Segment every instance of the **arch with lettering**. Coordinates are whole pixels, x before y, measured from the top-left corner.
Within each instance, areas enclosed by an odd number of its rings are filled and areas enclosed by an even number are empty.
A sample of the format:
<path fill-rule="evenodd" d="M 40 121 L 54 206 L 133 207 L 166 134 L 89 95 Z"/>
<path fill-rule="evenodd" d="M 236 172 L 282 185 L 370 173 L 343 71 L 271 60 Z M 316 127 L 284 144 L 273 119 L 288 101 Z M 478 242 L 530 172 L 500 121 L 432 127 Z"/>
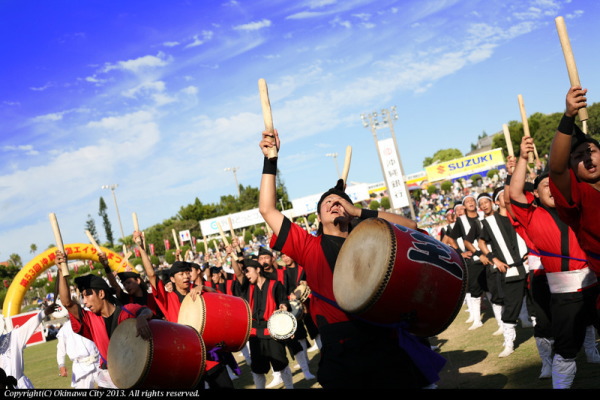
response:
<path fill-rule="evenodd" d="M 24 266 L 14 278 L 8 290 L 3 304 L 3 308 L 2 312 L 4 317 L 8 317 L 19 314 L 23 300 L 27 291 L 36 278 L 49 268 L 55 264 L 55 257 L 56 247 L 52 247 L 37 256 Z M 69 260 L 91 260 L 99 263 L 99 259 L 96 248 L 90 244 L 75 243 L 64 245 L 65 252 Z M 104 247 L 100 247 L 103 252 L 107 255 L 109 265 L 112 270 L 119 272 L 125 271 L 126 265 L 131 267 L 131 264 L 122 262 L 124 261 L 122 256 Z"/>

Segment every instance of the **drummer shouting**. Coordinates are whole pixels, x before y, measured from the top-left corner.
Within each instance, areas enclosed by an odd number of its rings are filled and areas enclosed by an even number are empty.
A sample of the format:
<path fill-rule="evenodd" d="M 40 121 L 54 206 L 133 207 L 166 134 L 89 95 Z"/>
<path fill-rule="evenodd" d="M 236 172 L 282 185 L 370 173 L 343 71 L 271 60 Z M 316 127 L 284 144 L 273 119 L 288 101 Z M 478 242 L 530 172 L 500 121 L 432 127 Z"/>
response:
<path fill-rule="evenodd" d="M 293 389 L 293 379 L 287 356 L 284 342 L 273 339 L 268 329 L 268 320 L 276 310 L 288 310 L 289 306 L 285 289 L 282 283 L 274 279 L 267 279 L 263 267 L 258 261 L 251 259 L 245 259 L 243 263 L 244 269 L 234 258 L 231 263 L 240 286 L 240 296 L 248 302 L 252 315 L 252 326 L 249 340 L 252 374 L 256 389 L 266 389 L 266 375 L 272 366 L 273 372 L 280 372 L 285 388 Z"/>
<path fill-rule="evenodd" d="M 293 223 L 276 208 L 276 185 L 277 159 L 269 160 L 268 155 L 271 147 L 280 145 L 277 130 L 272 133 L 265 131 L 259 145 L 265 157 L 260 189 L 259 210 L 262 216 L 273 232 L 269 247 L 288 255 L 305 268 L 307 282 L 313 294 L 310 310 L 311 315 L 319 330 L 322 342 L 321 357 L 317 378 L 324 389 L 368 388 L 420 388 L 436 383 L 441 361 L 437 359 L 432 368 L 430 361 L 438 354 L 432 354 L 430 349 L 407 335 L 401 336 L 412 340 L 400 347 L 398 333 L 395 329 L 375 326 L 353 319 L 335 305 L 333 286 L 333 272 L 338 254 L 351 229 L 353 220 L 377 217 L 413 229 L 418 228 L 414 221 L 392 213 L 362 209 L 354 206 L 350 198 L 344 191 L 345 182 L 340 179 L 337 185 L 322 195 L 317 206 L 319 226 L 317 236 L 312 236 L 298 225 Z M 417 362 L 425 367 L 417 368 Z M 428 360 L 421 364 L 423 358 Z"/>
<path fill-rule="evenodd" d="M 118 325 L 125 320 L 131 318 L 136 318 L 137 334 L 145 340 L 150 339 L 151 333 L 148 321 L 155 315 L 149 308 L 136 304 L 129 304 L 121 306 L 107 282 L 98 276 L 89 274 L 75 278 L 75 284 L 83 295 L 83 300 L 85 308 L 71 299 L 68 281 L 59 268 L 58 282 L 60 298 L 64 307 L 68 310 L 73 331 L 94 342 L 98 349 L 101 359 L 101 371 L 98 377 L 98 383 L 100 387 L 109 388 L 115 388 L 107 369 L 107 357 L 110 337 Z M 67 257 L 62 251 L 56 250 L 56 265 L 66 263 Z"/>

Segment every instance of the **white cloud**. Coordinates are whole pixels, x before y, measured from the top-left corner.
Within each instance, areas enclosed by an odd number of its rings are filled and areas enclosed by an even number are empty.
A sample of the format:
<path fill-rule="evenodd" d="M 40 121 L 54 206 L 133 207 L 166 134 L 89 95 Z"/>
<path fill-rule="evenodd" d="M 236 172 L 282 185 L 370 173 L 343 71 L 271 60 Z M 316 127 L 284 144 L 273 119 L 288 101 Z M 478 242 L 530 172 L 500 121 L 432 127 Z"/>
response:
<path fill-rule="evenodd" d="M 7 145 L 9 146 L 4 146 L 3 145 L 2 150 L 6 152 L 19 152 L 24 153 L 27 155 L 38 155 L 39 151 L 35 150 L 32 145 L 21 145 L 17 146 Z"/>
<path fill-rule="evenodd" d="M 233 28 L 234 30 L 253 31 L 262 29 L 271 26 L 271 21 L 267 19 L 263 19 L 263 20 L 235 26 Z"/>
<path fill-rule="evenodd" d="M 194 34 L 192 43 L 189 44 L 184 47 L 189 48 L 190 48 L 199 46 L 204 44 L 208 41 L 212 39 L 215 33 L 211 31 L 203 30 L 200 35 L 195 35 Z"/>
<path fill-rule="evenodd" d="M 179 45 L 180 45 L 180 43 L 176 41 L 168 41 L 163 43 L 163 45 L 166 47 L 175 47 Z"/>
<path fill-rule="evenodd" d="M 330 25 L 335 26 L 341 26 L 348 29 L 352 27 L 352 23 L 351 22 L 347 20 L 343 20 L 338 16 L 331 21 L 330 20 Z"/>
<path fill-rule="evenodd" d="M 30 87 L 31 90 L 36 91 L 44 91 L 54 86 L 55 85 L 51 82 L 49 82 L 44 85 L 39 87 Z"/>
<path fill-rule="evenodd" d="M 114 64 L 107 63 L 101 72 L 108 72 L 112 70 L 126 70 L 131 72 L 138 73 L 143 70 L 163 67 L 169 64 L 171 60 L 163 52 L 159 52 L 156 56 L 148 55 L 134 59 L 123 61 L 119 61 Z"/>

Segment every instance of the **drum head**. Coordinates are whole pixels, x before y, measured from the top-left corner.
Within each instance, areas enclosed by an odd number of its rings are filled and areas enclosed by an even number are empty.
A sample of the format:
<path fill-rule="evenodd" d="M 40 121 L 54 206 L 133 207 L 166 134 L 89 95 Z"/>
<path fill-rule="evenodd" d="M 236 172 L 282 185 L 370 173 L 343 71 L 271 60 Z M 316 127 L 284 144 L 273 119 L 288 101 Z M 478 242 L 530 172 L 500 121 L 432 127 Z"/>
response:
<path fill-rule="evenodd" d="M 114 331 L 109 342 L 108 353 L 108 371 L 113 382 L 117 387 L 125 389 L 135 387 L 138 383 L 143 381 L 149 369 L 151 358 L 153 342 L 152 337 L 148 342 L 137 335 L 136 318 L 129 318 L 120 323 Z"/>
<path fill-rule="evenodd" d="M 335 299 L 340 308 L 349 313 L 360 313 L 369 308 L 371 304 L 377 300 L 379 294 L 386 286 L 394 267 L 396 242 L 393 234 L 387 222 L 379 219 L 368 219 L 360 223 L 353 229 L 340 250 L 335 266 L 333 280 L 333 288 Z"/>
<path fill-rule="evenodd" d="M 311 292 L 309 287 L 305 284 L 300 284 L 295 288 L 293 292 L 296 297 L 299 301 L 304 302 L 308 299 L 308 297 Z"/>
<path fill-rule="evenodd" d="M 181 304 L 178 319 L 178 323 L 190 326 L 197 330 L 201 336 L 203 335 L 206 322 L 206 308 L 203 296 L 197 295 L 195 300 L 192 300 L 191 295 L 187 294 Z"/>
<path fill-rule="evenodd" d="M 270 333 L 270 336 L 277 340 L 284 340 L 290 338 L 295 333 L 297 326 L 297 321 L 293 314 L 289 312 L 282 310 L 276 310 L 268 320 L 268 329 Z"/>

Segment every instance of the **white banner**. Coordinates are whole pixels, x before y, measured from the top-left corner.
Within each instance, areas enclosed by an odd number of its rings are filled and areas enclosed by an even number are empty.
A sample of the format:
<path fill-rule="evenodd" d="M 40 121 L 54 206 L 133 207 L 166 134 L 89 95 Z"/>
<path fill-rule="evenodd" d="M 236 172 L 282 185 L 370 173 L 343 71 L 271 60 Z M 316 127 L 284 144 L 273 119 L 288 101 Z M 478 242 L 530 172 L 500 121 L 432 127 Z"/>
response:
<path fill-rule="evenodd" d="M 217 223 L 219 223 L 227 236 L 229 229 L 229 224 L 228 220 L 229 218 L 234 229 L 239 229 L 258 224 L 265 224 L 264 220 L 257 207 L 256 209 L 249 210 L 205 220 L 199 221 L 202 233 L 205 236 L 220 234 Z M 316 212 L 316 206 L 322 194 L 317 194 L 297 199 L 292 201 L 293 209 L 283 210 L 283 214 L 290 219 Z M 355 204 L 356 203 L 369 199 L 369 185 L 365 184 L 360 184 L 347 187 L 346 192 Z"/>
<path fill-rule="evenodd" d="M 384 172 L 384 176 L 388 190 L 391 203 L 393 209 L 399 209 L 410 205 L 402 171 L 393 138 L 389 138 L 378 141 L 378 148 L 380 157 Z"/>

